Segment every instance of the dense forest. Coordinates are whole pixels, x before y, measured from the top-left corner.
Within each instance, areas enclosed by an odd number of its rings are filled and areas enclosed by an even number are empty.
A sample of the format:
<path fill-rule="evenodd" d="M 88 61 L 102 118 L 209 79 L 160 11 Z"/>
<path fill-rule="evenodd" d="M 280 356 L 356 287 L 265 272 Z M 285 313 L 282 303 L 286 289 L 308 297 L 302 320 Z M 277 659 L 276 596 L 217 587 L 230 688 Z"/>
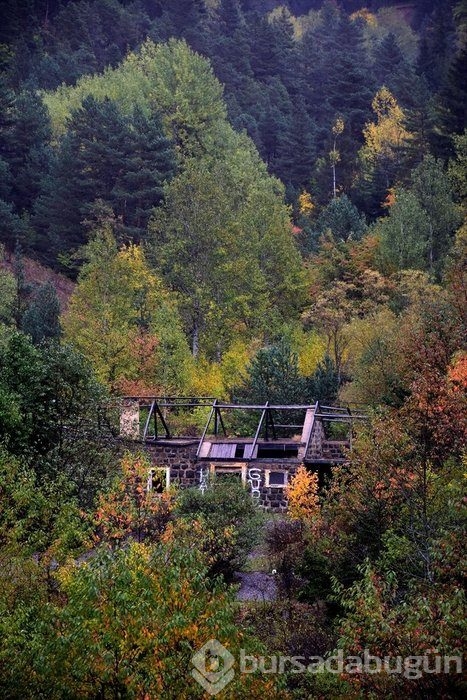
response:
<path fill-rule="evenodd" d="M 425 659 L 401 672 L 318 672 L 238 673 L 219 693 L 219 698 L 464 698 L 467 682 L 457 664 L 452 672 L 432 671 L 440 657 L 464 658 L 467 622 L 465 593 L 467 385 L 467 1 L 253 0 L 3 0 L 0 17 L 0 694 L 7 699 L 207 698 L 192 674 L 191 657 L 210 639 L 220 640 L 238 660 L 241 648 L 251 656 L 355 657 L 365 650 L 377 657 Z M 368 419 L 355 429 L 348 459 L 321 484 L 313 472 L 301 468 L 288 486 L 289 512 L 279 517 L 258 511 L 247 490 L 235 483 L 215 483 L 206 491 L 173 488 L 161 494 L 145 489 L 150 464 L 145 453 L 126 452 L 118 434 L 118 401 L 123 395 L 206 396 L 252 404 L 338 404 L 363 411 Z M 235 573 L 252 565 L 252 552 L 261 551 L 259 567 L 275 573 L 277 599 L 240 603 L 236 598 Z M 183 428 L 200 433 L 207 417 L 201 408 Z"/>

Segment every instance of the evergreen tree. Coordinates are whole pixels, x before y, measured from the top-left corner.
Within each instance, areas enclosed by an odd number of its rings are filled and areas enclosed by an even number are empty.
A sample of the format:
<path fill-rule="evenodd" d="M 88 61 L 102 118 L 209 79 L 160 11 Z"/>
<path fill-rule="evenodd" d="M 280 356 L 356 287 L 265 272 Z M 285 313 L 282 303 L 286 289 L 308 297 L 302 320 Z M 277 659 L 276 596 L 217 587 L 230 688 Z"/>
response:
<path fill-rule="evenodd" d="M 154 115 L 147 117 L 138 108 L 130 118 L 124 116 L 115 102 L 106 98 L 102 102 L 89 95 L 70 118 L 67 131 L 63 138 L 51 176 L 44 186 L 44 194 L 36 209 L 36 222 L 42 234 L 40 247 L 44 249 L 48 241 L 54 253 L 76 249 L 85 242 L 85 222 L 92 214 L 96 201 L 100 200 L 111 208 L 121 225 L 122 236 L 138 241 L 143 237 L 152 208 L 162 202 L 162 184 L 173 175 L 174 160 L 169 141 L 164 137 L 159 117 Z"/>
<path fill-rule="evenodd" d="M 8 86 L 4 77 L 0 75 L 0 156 L 8 163 L 11 155 L 12 140 L 11 136 L 13 127 L 15 121 L 14 116 L 15 96 L 13 92 Z"/>
<path fill-rule="evenodd" d="M 309 400 L 314 402 L 318 401 L 324 404 L 333 404 L 337 399 L 339 388 L 339 377 L 334 363 L 330 356 L 326 354 L 323 361 L 321 361 L 313 374 L 309 379 Z"/>
<path fill-rule="evenodd" d="M 13 181 L 12 199 L 18 212 L 31 211 L 40 190 L 41 179 L 48 170 L 50 158 L 50 151 L 49 144 L 51 137 L 51 131 L 50 120 L 46 109 L 40 97 L 33 92 L 21 92 L 15 101 L 14 110 L 14 122 L 12 126 L 10 137 L 10 155 L 9 160 Z"/>
<path fill-rule="evenodd" d="M 439 92 L 445 83 L 450 59 L 454 36 L 454 27 L 451 8 L 448 3 L 436 3 L 435 9 L 422 28 L 417 69 L 418 73 L 424 76 L 432 92 Z"/>
<path fill-rule="evenodd" d="M 362 237 L 366 230 L 365 218 L 352 203 L 346 194 L 332 199 L 326 207 L 322 211 L 317 222 L 317 229 L 319 233 L 323 233 L 327 230 L 330 229 L 336 241 L 358 240 Z"/>
<path fill-rule="evenodd" d="M 217 21 L 209 26 L 209 32 L 207 36 L 207 51 L 211 59 L 216 75 L 225 87 L 226 91 L 226 101 L 234 100 L 242 102 L 243 93 L 247 90 L 247 83 L 254 75 L 251 67 L 252 49 L 250 38 L 251 33 L 242 13 L 238 0 L 224 0 L 219 4 Z"/>
<path fill-rule="evenodd" d="M 297 102 L 293 109 L 289 122 L 284 125 L 284 130 L 276 148 L 276 155 L 271 169 L 286 185 L 290 185 L 297 191 L 308 184 L 311 178 L 316 155 L 315 132 L 315 124 L 309 117 L 303 100 L 297 97 Z"/>
<path fill-rule="evenodd" d="M 162 3 L 163 8 L 174 28 L 175 37 L 183 38 L 196 50 L 203 49 L 202 23 L 206 13 L 206 8 L 204 0 L 163 0 Z"/>
<path fill-rule="evenodd" d="M 90 212 L 91 205 L 98 197 L 108 202 L 116 179 L 122 173 L 124 165 L 124 149 L 129 137 L 129 130 L 115 103 L 108 99 L 99 102 L 89 95 L 83 102 L 82 106 L 73 112 L 68 124 L 68 129 L 62 141 L 50 179 L 46 182 L 43 201 L 39 202 L 36 222 L 40 227 L 44 226 L 42 247 L 46 246 L 48 240 L 54 254 L 77 248 L 85 242 L 83 221 Z"/>
<path fill-rule="evenodd" d="M 59 323 L 60 305 L 54 286 L 50 282 L 46 282 L 38 288 L 31 302 L 23 315 L 21 322 L 21 327 L 24 333 L 31 336 L 32 342 L 37 345 L 46 339 L 54 338 L 58 338 L 61 332 Z"/>
<path fill-rule="evenodd" d="M 441 116 L 444 133 L 448 136 L 453 133 L 460 134 L 467 128 L 467 91 L 465 77 L 467 73 L 467 45 L 461 48 L 450 64 L 446 81 L 443 87 L 441 98 Z M 452 145 L 445 142 L 445 151 L 450 150 L 452 155 Z"/>
<path fill-rule="evenodd" d="M 409 70 L 402 76 L 398 77 L 396 90 L 405 114 L 405 122 L 407 130 L 411 135 L 410 139 L 405 142 L 402 148 L 402 161 L 407 172 L 403 173 L 405 179 L 411 170 L 419 164 L 425 155 L 432 151 L 436 143 L 436 135 L 439 130 L 439 124 L 440 120 L 435 97 L 430 91 L 424 78 L 417 76 L 413 70 Z"/>
<path fill-rule="evenodd" d="M 298 367 L 298 355 L 293 352 L 289 341 L 284 338 L 276 344 L 260 349 L 254 357 L 248 369 L 248 374 L 243 386 L 235 391 L 235 398 L 241 402 L 249 404 L 263 405 L 267 402 L 278 405 L 297 404 L 306 403 L 308 399 L 309 388 L 305 379 L 300 375 Z"/>
<path fill-rule="evenodd" d="M 35 247 L 42 260 L 47 264 L 53 266 L 57 264 L 57 257 L 62 256 L 61 262 L 64 263 L 64 254 L 78 249 L 85 240 L 82 222 L 84 218 L 83 204 L 93 199 L 93 192 L 88 183 L 75 171 L 76 165 L 71 139 L 66 134 L 60 145 L 58 152 L 52 160 L 50 174 L 46 175 L 42 184 L 42 193 L 38 198 L 36 202 L 32 221 L 37 234 Z"/>
<path fill-rule="evenodd" d="M 175 162 L 174 153 L 170 140 L 164 136 L 160 117 L 156 113 L 146 117 L 140 109 L 136 108 L 132 119 L 131 128 L 126 146 L 124 168 L 111 191 L 109 201 L 117 215 L 121 215 L 125 230 L 135 242 L 144 238 L 150 216 L 153 209 L 163 201 L 163 184 L 171 179 L 175 171 Z"/>
<path fill-rule="evenodd" d="M 241 28 L 244 23 L 244 21 L 240 5 L 239 0 L 220 0 L 218 11 L 218 14 L 220 22 L 220 28 L 223 35 L 233 37 L 237 31 Z"/>
<path fill-rule="evenodd" d="M 394 92 L 393 86 L 391 83 L 394 78 L 394 75 L 398 75 L 400 71 L 407 68 L 403 55 L 397 43 L 395 35 L 390 31 L 381 41 L 374 52 L 374 61 L 375 75 L 378 86 L 387 85 L 390 90 Z"/>
<path fill-rule="evenodd" d="M 249 19 L 252 23 L 252 45 L 254 48 L 251 59 L 252 70 L 256 79 L 262 82 L 267 82 L 268 78 L 275 76 L 281 77 L 281 69 L 285 68 L 285 60 L 290 47 L 286 33 L 282 34 L 282 37 L 289 46 L 285 50 L 285 55 L 281 56 L 281 50 L 276 42 L 276 38 L 280 33 L 276 34 L 274 27 L 266 17 L 257 15 Z"/>
<path fill-rule="evenodd" d="M 289 11 L 285 8 L 281 6 L 273 15 L 271 26 L 273 33 L 273 40 L 277 59 L 277 70 L 273 73 L 279 77 L 291 95 L 298 93 L 297 86 L 298 56 L 296 49 L 294 38 L 294 30 Z"/>
<path fill-rule="evenodd" d="M 15 213 L 11 204 L 0 199 L 0 242 L 6 244 L 10 249 L 10 250 L 14 248 L 16 243 L 20 241 L 24 244 L 29 242 L 29 230 L 27 224 Z"/>
<path fill-rule="evenodd" d="M 327 157 L 333 142 L 332 126 L 338 116 L 344 120 L 345 128 L 339 142 L 341 181 L 345 190 L 349 189 L 354 177 L 354 169 L 357 152 L 361 143 L 363 127 L 370 114 L 371 95 L 374 84 L 369 61 L 363 43 L 363 35 L 359 24 L 351 20 L 329 3 L 325 3 L 320 13 L 321 24 L 304 34 L 301 49 L 301 59 L 304 65 L 304 93 L 307 104 L 315 106 L 319 104 L 319 109 L 314 108 L 317 126 L 317 143 L 321 145 L 317 155 Z"/>
<path fill-rule="evenodd" d="M 10 168 L 8 163 L 0 155 L 0 199 L 5 200 L 9 199 L 12 187 L 12 178 Z"/>
<path fill-rule="evenodd" d="M 35 92 L 25 91 L 16 96 L 1 82 L 0 89 L 0 156 L 4 180 L 2 184 L 3 198 L 12 204 L 16 214 L 30 212 L 39 193 L 41 179 L 48 169 L 50 157 L 49 143 L 51 136 L 50 122 L 47 111 L 40 97 Z"/>

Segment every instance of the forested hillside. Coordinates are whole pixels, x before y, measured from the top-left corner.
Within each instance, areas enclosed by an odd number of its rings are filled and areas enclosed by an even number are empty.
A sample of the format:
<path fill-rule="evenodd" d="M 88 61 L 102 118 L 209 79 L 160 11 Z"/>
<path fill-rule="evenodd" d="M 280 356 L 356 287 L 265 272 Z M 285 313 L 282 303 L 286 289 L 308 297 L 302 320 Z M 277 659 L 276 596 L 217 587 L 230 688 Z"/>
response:
<path fill-rule="evenodd" d="M 210 637 L 221 640 L 233 653 L 305 655 L 348 654 L 462 656 L 465 645 L 465 485 L 467 410 L 467 4 L 465 0 L 395 2 L 346 0 L 4 0 L 0 12 L 0 690 L 7 698 L 197 698 L 204 694 L 191 678 L 190 658 Z M 146 491 L 147 456 L 125 453 L 118 437 L 118 401 L 123 395 L 206 396 L 251 404 L 342 404 L 369 417 L 354 434 L 347 464 L 336 466 L 324 485 L 304 470 L 289 485 L 290 514 L 268 525 L 264 545 L 281 596 L 272 604 L 237 606 L 231 586 L 232 572 L 242 566 L 264 525 L 247 492 L 233 484 L 185 494 L 175 487 L 162 495 Z M 463 674 L 238 674 L 219 698 L 461 697 L 466 690 Z M 200 409 L 183 428 L 200 432 L 207 416 Z"/>

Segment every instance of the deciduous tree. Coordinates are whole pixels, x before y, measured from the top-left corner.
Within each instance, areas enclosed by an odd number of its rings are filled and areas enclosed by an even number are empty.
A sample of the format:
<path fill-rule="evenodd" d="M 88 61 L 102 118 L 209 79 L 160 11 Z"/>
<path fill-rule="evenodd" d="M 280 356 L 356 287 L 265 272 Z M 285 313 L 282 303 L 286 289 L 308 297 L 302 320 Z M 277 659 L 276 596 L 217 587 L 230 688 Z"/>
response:
<path fill-rule="evenodd" d="M 306 524 L 310 524 L 319 517 L 320 511 L 318 493 L 318 476 L 316 472 L 309 471 L 304 465 L 300 465 L 296 473 L 285 490 L 288 500 L 288 512 L 290 517 L 298 519 Z"/>
<path fill-rule="evenodd" d="M 104 222 L 86 249 L 87 262 L 83 265 L 77 286 L 70 301 L 69 309 L 63 319 L 65 337 L 75 345 L 91 362 L 99 379 L 109 387 L 124 389 L 124 383 L 138 381 L 140 389 L 155 392 L 180 390 L 188 382 L 189 362 L 188 350 L 174 302 L 157 277 L 148 269 L 141 247 L 131 245 L 118 249 L 110 222 Z"/>

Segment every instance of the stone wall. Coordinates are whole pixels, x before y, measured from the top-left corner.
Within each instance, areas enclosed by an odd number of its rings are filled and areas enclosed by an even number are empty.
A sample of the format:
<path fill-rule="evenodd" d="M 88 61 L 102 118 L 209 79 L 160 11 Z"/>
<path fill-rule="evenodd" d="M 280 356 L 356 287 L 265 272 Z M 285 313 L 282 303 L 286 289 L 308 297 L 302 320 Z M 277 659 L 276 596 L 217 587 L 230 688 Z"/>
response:
<path fill-rule="evenodd" d="M 166 467 L 170 467 L 170 483 L 178 483 L 183 487 L 187 487 L 195 485 L 199 483 L 199 466 L 196 462 L 196 452 L 198 447 L 199 441 L 182 445 L 165 441 L 157 444 L 145 443 L 144 448 L 149 455 L 154 466 Z"/>
<path fill-rule="evenodd" d="M 275 461 L 261 462 L 255 461 L 254 466 L 259 468 L 261 472 L 261 481 L 259 503 L 265 510 L 276 512 L 286 512 L 288 505 L 285 486 L 280 486 L 266 485 L 266 480 L 267 472 L 285 471 L 287 474 L 287 484 L 295 474 L 299 466 L 298 460 L 277 460 Z"/>
<path fill-rule="evenodd" d="M 211 462 L 207 460 L 198 461 L 196 457 L 198 442 L 179 444 L 167 440 L 156 443 L 145 443 L 144 448 L 155 467 L 170 467 L 170 484 L 178 483 L 182 488 L 191 487 L 205 488 L 210 477 L 216 473 L 237 473 L 262 508 L 277 512 L 284 512 L 287 508 L 287 500 L 285 494 L 285 486 L 298 468 L 299 464 L 298 460 L 271 459 L 266 461 L 256 460 L 249 462 Z M 286 472 L 284 486 L 266 485 L 269 472 Z"/>
<path fill-rule="evenodd" d="M 322 444 L 325 439 L 325 435 L 323 426 L 321 421 L 316 418 L 313 427 L 310 441 L 305 459 L 306 461 L 310 461 L 320 459 L 322 454 Z"/>
<path fill-rule="evenodd" d="M 324 428 L 321 421 L 316 421 L 314 425 L 313 430 L 305 460 L 308 462 L 340 462 L 345 459 L 344 448 L 348 448 L 351 444 L 347 441 L 335 441 L 326 439 Z"/>
<path fill-rule="evenodd" d="M 350 447 L 349 441 L 322 441 L 322 459 L 325 459 L 331 462 L 341 461 L 345 458 L 344 449 Z"/>
<path fill-rule="evenodd" d="M 214 473 L 223 474 L 231 473 L 238 475 L 262 508 L 275 512 L 285 512 L 287 508 L 287 499 L 285 493 L 285 486 L 295 474 L 300 464 L 298 459 L 275 459 L 232 462 L 233 461 L 220 461 L 198 460 L 196 456 L 199 440 L 178 442 L 166 440 L 156 443 L 144 442 L 144 449 L 149 455 L 154 467 L 170 467 L 170 484 L 177 484 L 183 488 L 190 487 L 207 488 L 209 480 Z M 342 442 L 322 440 L 320 457 L 329 459 L 329 463 L 343 460 Z M 283 486 L 267 484 L 270 472 L 286 472 L 285 482 Z M 142 443 L 135 443 L 140 448 Z"/>

